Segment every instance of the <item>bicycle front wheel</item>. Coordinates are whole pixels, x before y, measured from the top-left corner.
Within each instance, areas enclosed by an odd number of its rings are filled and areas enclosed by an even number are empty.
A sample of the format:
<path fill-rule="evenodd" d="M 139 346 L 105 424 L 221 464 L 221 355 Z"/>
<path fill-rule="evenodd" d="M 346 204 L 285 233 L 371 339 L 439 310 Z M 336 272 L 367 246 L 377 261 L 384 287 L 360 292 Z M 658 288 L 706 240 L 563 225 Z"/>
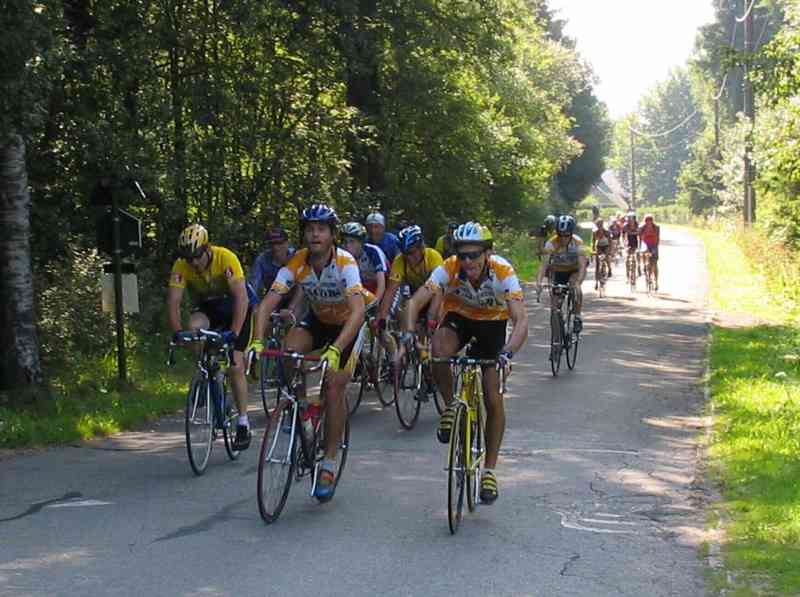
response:
<path fill-rule="evenodd" d="M 448 523 L 451 534 L 456 534 L 462 518 L 465 489 L 466 467 L 466 445 L 465 441 L 466 417 L 465 407 L 459 403 L 455 408 L 455 414 L 451 431 L 448 455 Z"/>
<path fill-rule="evenodd" d="M 212 449 L 213 441 L 213 410 L 209 382 L 206 378 L 198 375 L 193 380 L 187 398 L 185 416 L 185 432 L 187 451 L 191 468 L 196 475 L 201 476 L 206 470 Z"/>
<path fill-rule="evenodd" d="M 296 430 L 293 434 L 294 406 L 288 403 L 274 411 L 268 419 L 259 454 L 257 481 L 257 496 L 260 515 L 267 525 L 274 522 L 279 516 L 286 502 L 291 485 L 293 473 L 297 460 L 298 443 Z"/>
<path fill-rule="evenodd" d="M 478 496 L 479 490 L 479 482 L 481 471 L 481 464 L 484 451 L 484 426 L 483 407 L 481 403 L 477 410 L 477 417 L 470 422 L 470 433 L 469 444 L 470 456 L 468 462 L 469 468 L 467 474 L 467 484 L 466 488 L 468 509 L 470 512 L 474 511 L 479 500 Z M 477 398 L 481 401 L 481 395 Z"/>
<path fill-rule="evenodd" d="M 419 415 L 421 404 L 418 398 L 418 392 L 422 390 L 420 382 L 420 367 L 418 362 L 406 353 L 400 359 L 394 369 L 394 401 L 398 418 L 403 428 L 409 430 L 414 427 Z"/>
<path fill-rule="evenodd" d="M 263 357 L 259 360 L 260 374 L 260 384 L 262 404 L 265 413 L 268 417 L 277 406 L 279 392 L 278 359 L 270 357 Z"/>
<path fill-rule="evenodd" d="M 550 360 L 552 375 L 557 376 L 560 369 L 563 348 L 562 331 L 562 324 L 561 315 L 558 310 L 554 309 L 551 312 L 551 335 Z"/>
<path fill-rule="evenodd" d="M 362 352 L 357 362 L 350 382 L 347 385 L 345 391 L 345 398 L 348 418 L 356 413 L 364 394 L 368 376 L 366 369 L 365 360 Z"/>
<path fill-rule="evenodd" d="M 574 320 L 575 314 L 571 304 L 567 322 L 567 327 L 565 336 L 566 340 L 566 359 L 568 367 L 570 370 L 574 369 L 577 358 L 578 347 L 580 339 L 580 334 L 573 333 L 574 325 Z"/>
<path fill-rule="evenodd" d="M 222 418 L 222 429 L 225 448 L 230 460 L 237 460 L 241 452 L 233 448 L 237 420 L 237 416 L 226 395 L 225 402 L 224 414 Z"/>

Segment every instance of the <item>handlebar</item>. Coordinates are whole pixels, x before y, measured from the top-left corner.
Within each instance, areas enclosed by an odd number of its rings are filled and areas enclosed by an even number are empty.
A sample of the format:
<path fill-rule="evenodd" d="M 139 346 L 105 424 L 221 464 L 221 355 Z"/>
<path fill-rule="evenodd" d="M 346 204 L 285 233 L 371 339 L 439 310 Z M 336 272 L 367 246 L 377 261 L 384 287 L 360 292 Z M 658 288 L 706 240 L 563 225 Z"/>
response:
<path fill-rule="evenodd" d="M 221 350 L 224 351 L 229 362 L 233 362 L 232 351 L 233 353 L 233 346 L 223 341 L 222 334 L 213 330 L 203 329 L 198 330 L 180 331 L 175 334 L 177 341 L 174 339 L 170 341 L 168 359 L 166 365 L 171 366 L 175 364 L 174 354 L 175 348 L 183 344 L 209 341 Z"/>

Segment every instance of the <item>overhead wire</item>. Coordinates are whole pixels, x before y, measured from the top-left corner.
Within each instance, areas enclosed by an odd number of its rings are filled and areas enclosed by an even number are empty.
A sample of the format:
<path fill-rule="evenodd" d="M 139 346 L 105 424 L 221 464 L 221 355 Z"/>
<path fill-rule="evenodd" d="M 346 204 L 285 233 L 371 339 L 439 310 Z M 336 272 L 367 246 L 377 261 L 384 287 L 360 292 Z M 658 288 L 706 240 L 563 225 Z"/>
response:
<path fill-rule="evenodd" d="M 690 121 L 700 112 L 696 109 L 678 124 L 667 130 L 656 133 L 648 133 L 640 131 L 629 125 L 629 129 L 634 133 L 642 137 L 652 139 L 666 136 L 686 125 Z"/>

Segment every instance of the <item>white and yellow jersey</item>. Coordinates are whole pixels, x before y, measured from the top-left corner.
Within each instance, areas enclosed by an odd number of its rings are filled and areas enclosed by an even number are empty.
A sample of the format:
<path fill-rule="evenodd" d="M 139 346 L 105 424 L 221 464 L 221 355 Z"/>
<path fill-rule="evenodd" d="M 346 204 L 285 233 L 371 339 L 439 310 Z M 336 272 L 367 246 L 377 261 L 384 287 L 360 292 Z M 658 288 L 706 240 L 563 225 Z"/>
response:
<path fill-rule="evenodd" d="M 554 272 L 572 272 L 579 270 L 581 257 L 589 258 L 591 255 L 591 249 L 585 245 L 582 239 L 576 235 L 569 238 L 555 235 L 549 239 L 544 248 L 544 254 L 549 256 L 549 269 Z"/>
<path fill-rule="evenodd" d="M 430 290 L 443 292 L 445 296 L 443 308 L 445 312 L 456 312 L 469 319 L 478 320 L 504 320 L 509 318 L 508 301 L 523 301 L 523 292 L 513 266 L 505 259 L 496 255 L 489 256 L 487 263 L 487 274 L 476 289 L 461 272 L 457 256 L 453 255 L 447 259 L 431 273 L 426 285 Z"/>
<path fill-rule="evenodd" d="M 365 289 L 361 282 L 358 265 L 352 255 L 343 249 L 334 247 L 329 261 L 318 277 L 309 261 L 309 250 L 305 248 L 297 251 L 285 266 L 280 269 L 270 290 L 282 295 L 289 293 L 296 283 L 300 286 L 315 316 L 323 323 L 335 325 L 343 325 L 351 314 L 347 299 L 354 294 L 362 294 L 366 306 L 375 301 L 374 295 Z"/>

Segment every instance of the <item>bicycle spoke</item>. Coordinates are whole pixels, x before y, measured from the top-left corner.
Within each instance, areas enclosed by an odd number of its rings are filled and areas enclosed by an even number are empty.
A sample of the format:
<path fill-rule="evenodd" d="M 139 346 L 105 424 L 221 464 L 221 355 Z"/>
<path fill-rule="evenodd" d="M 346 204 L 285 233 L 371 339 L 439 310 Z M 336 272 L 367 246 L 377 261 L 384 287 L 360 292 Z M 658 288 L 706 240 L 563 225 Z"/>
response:
<path fill-rule="evenodd" d="M 277 520 L 285 504 L 291 485 L 293 471 L 296 464 L 298 444 L 296 430 L 293 429 L 294 409 L 291 404 L 287 404 L 279 412 L 275 412 L 267 423 L 259 454 L 257 482 L 257 494 L 259 511 L 264 521 L 269 524 Z"/>

